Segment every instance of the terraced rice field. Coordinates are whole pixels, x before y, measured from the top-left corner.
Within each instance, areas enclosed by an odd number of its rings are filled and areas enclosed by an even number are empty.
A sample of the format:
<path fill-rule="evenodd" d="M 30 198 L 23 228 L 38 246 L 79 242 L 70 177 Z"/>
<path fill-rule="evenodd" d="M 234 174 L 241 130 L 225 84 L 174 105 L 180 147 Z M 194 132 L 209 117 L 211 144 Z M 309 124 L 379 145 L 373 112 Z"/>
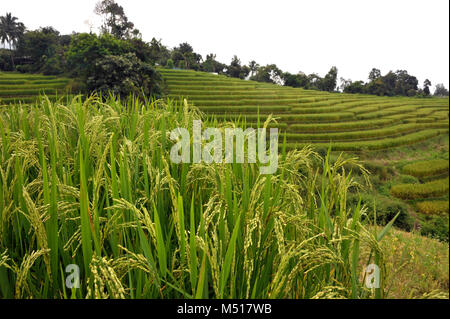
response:
<path fill-rule="evenodd" d="M 53 76 L 36 75 L 32 74 L 9 73 L 0 72 L 0 105 L 8 105 L 16 102 L 29 103 L 34 103 L 39 95 L 45 93 L 49 99 L 54 100 L 58 98 L 58 97 L 67 93 L 69 79 Z"/>
<path fill-rule="evenodd" d="M 362 95 L 331 93 L 293 88 L 242 80 L 201 72 L 160 69 L 166 84 L 168 96 L 173 99 L 186 98 L 209 116 L 213 116 L 220 120 L 242 120 L 249 126 L 255 125 L 259 117 L 262 122 L 272 113 L 278 122 L 271 125 L 286 133 L 288 149 L 310 144 L 320 148 L 328 148 L 331 141 L 333 150 L 354 151 L 383 149 L 417 143 L 439 135 L 448 133 L 449 117 L 449 100 L 433 98 L 396 98 Z"/>
<path fill-rule="evenodd" d="M 391 194 L 396 197 L 406 200 L 414 201 L 417 209 L 421 213 L 427 215 L 444 214 L 449 212 L 449 202 L 448 198 L 449 190 L 449 161 L 444 159 L 435 159 L 407 164 L 402 169 L 403 173 L 419 178 L 420 183 L 404 184 L 394 185 L 391 189 Z"/>

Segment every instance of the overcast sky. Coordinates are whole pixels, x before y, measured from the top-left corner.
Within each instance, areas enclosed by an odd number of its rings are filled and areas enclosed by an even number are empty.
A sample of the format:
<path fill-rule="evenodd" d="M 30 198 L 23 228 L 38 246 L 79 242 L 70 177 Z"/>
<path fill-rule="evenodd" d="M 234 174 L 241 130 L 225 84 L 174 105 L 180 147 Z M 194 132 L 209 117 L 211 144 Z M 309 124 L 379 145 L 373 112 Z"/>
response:
<path fill-rule="evenodd" d="M 116 0 L 124 9 L 129 18 L 141 32 L 144 40 L 149 41 L 154 37 L 162 40 L 165 45 L 172 47 L 187 41 L 204 57 L 209 53 L 216 53 L 219 61 L 229 63 L 235 53 L 244 64 L 254 59 L 260 64 L 275 64 L 284 71 L 295 73 L 302 71 L 308 74 L 315 72 L 322 76 L 334 65 L 339 69 L 338 77 L 355 80 L 366 80 L 371 67 L 378 67 L 384 75 L 390 70 L 406 69 L 411 74 L 417 76 L 421 85 L 427 77 L 433 84 L 442 83 L 449 88 L 449 0 L 376 0 L 316 0 L 312 1 L 264 0 L 223 0 L 164 0 L 158 1 Z M 87 20 L 94 24 L 93 31 L 98 32 L 99 21 L 93 13 L 96 0 L 0 0 L 0 14 L 11 12 L 30 29 L 51 25 L 63 33 L 90 31 Z"/>

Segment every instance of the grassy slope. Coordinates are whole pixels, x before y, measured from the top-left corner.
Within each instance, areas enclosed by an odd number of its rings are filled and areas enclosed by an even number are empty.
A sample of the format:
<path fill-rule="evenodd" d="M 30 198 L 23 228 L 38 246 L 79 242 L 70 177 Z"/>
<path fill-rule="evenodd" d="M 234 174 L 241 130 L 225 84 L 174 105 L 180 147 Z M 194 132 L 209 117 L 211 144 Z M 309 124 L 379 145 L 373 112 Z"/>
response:
<path fill-rule="evenodd" d="M 53 76 L 47 76 L 36 74 L 25 74 L 6 72 L 0 72 L 0 105 L 4 105 L 20 101 L 26 103 L 33 103 L 39 95 L 44 93 L 51 99 L 56 99 L 58 95 L 60 96 L 68 92 L 70 79 Z"/>
<path fill-rule="evenodd" d="M 449 284 L 449 248 L 448 244 L 413 233 L 392 229 L 383 240 L 381 244 L 386 265 L 388 294 L 387 298 L 419 298 L 426 294 L 430 294 L 434 297 L 440 296 L 448 298 Z M 368 257 L 368 251 L 364 250 L 363 256 Z"/>
<path fill-rule="evenodd" d="M 385 196 L 389 196 L 392 188 L 396 185 L 401 184 L 418 183 L 423 184 L 442 179 L 448 178 L 449 174 L 448 166 L 449 154 L 449 139 L 447 134 L 430 140 L 426 142 L 419 143 L 412 146 L 402 147 L 384 152 L 372 152 L 363 154 L 363 159 L 368 162 L 387 167 L 393 171 L 393 176 L 389 177 L 379 188 L 378 191 Z M 418 198 L 406 201 L 410 206 L 414 216 L 418 219 L 419 224 L 431 218 L 431 215 L 439 215 L 443 218 L 448 218 L 448 207 L 449 197 L 448 191 L 431 198 Z M 444 207 L 444 210 L 431 214 L 421 210 L 418 204 L 425 201 L 428 202 L 438 202 L 440 207 Z M 412 173 L 407 169 L 413 165 L 421 165 L 422 169 L 427 168 L 429 172 L 424 171 L 418 175 Z M 447 163 L 435 174 L 433 163 Z M 410 182 L 404 181 L 409 179 Z M 447 207 L 442 203 L 446 203 Z"/>
<path fill-rule="evenodd" d="M 160 69 L 167 86 L 168 95 L 173 98 L 186 97 L 201 110 L 220 119 L 232 119 L 244 116 L 248 124 L 254 124 L 258 117 L 258 109 L 262 120 L 272 113 L 278 119 L 280 130 L 287 132 L 288 149 L 314 142 L 315 147 L 327 148 L 332 140 L 334 150 L 341 150 L 358 152 L 365 149 L 372 150 L 383 149 L 412 144 L 432 138 L 438 135 L 448 133 L 448 120 L 449 100 L 433 98 L 425 99 L 395 97 L 390 98 L 362 95 L 330 93 L 310 90 L 297 89 L 268 84 L 242 80 L 201 72 Z"/>

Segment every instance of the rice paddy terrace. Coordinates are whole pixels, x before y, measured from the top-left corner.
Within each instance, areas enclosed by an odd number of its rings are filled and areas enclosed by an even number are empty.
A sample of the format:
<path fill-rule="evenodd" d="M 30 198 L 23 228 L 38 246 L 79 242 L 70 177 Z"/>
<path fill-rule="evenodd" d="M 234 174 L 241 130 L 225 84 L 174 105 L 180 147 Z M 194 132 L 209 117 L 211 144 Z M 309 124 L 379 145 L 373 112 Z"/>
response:
<path fill-rule="evenodd" d="M 448 214 L 449 210 L 449 163 L 448 159 L 435 159 L 410 163 L 402 167 L 402 173 L 416 177 L 420 183 L 404 184 L 394 185 L 390 191 L 393 196 L 400 198 L 413 204 L 418 212 L 427 215 L 431 215 Z"/>
<path fill-rule="evenodd" d="M 214 116 L 220 120 L 229 120 L 244 119 L 248 127 L 256 124 L 259 115 L 262 121 L 272 113 L 278 122 L 271 125 L 286 133 L 288 149 L 308 144 L 326 148 L 332 143 L 333 150 L 354 151 L 384 149 L 417 143 L 442 134 L 448 134 L 449 116 L 449 99 L 429 98 L 379 97 L 379 96 L 332 93 L 279 86 L 251 81 L 247 81 L 209 73 L 190 71 L 159 69 L 166 83 L 168 96 L 176 99 L 184 97 L 209 116 Z"/>
<path fill-rule="evenodd" d="M 6 105 L 17 102 L 28 103 L 34 103 L 40 94 L 45 94 L 49 99 L 54 100 L 59 96 L 64 95 L 67 91 L 67 87 L 70 79 L 52 76 L 29 74 L 25 74 L 6 72 L 0 72 L 0 105 Z"/>

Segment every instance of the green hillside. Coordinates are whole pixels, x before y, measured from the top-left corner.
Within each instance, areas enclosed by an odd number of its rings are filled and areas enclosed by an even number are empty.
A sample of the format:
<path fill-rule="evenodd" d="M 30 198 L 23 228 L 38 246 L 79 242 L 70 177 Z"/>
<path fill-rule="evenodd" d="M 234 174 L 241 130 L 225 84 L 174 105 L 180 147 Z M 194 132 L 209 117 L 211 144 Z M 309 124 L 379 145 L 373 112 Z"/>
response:
<path fill-rule="evenodd" d="M 168 97 L 175 99 L 186 98 L 206 114 L 221 120 L 245 120 L 247 126 L 255 125 L 259 116 L 262 121 L 272 113 L 278 122 L 270 124 L 287 134 L 287 149 L 312 144 L 320 148 L 327 148 L 332 141 L 333 150 L 353 151 L 386 149 L 420 142 L 439 135 L 448 133 L 449 117 L 449 99 L 428 98 L 380 97 L 365 95 L 330 93 L 326 92 L 285 87 L 270 84 L 241 80 L 224 76 L 201 72 L 178 70 L 159 69 L 165 81 Z M 44 93 L 52 100 L 67 93 L 70 79 L 50 76 L 0 72 L 0 106 L 16 102 L 33 103 L 39 95 Z"/>
<path fill-rule="evenodd" d="M 273 124 L 287 134 L 288 149 L 312 143 L 318 147 L 327 148 L 332 140 L 334 150 L 358 151 L 363 150 L 375 150 L 407 145 L 426 140 L 435 136 L 448 133 L 449 117 L 449 99 L 427 98 L 381 97 L 364 95 L 332 93 L 279 86 L 251 81 L 246 81 L 208 73 L 191 71 L 160 69 L 166 84 L 168 96 L 175 99 L 184 97 L 207 114 L 222 120 L 245 118 L 247 125 L 255 124 L 259 115 L 262 121 L 271 113 L 277 118 L 278 124 Z"/>
<path fill-rule="evenodd" d="M 424 232 L 428 234 L 443 240 L 448 240 L 448 227 L 445 226 L 445 216 L 448 224 L 449 204 L 449 169 L 448 152 L 446 159 L 438 159 L 417 161 L 405 164 L 400 171 L 415 178 L 412 183 L 404 183 L 393 185 L 390 190 L 391 195 L 407 202 L 411 205 L 418 214 L 419 222 L 422 226 Z"/>
<path fill-rule="evenodd" d="M 44 93 L 52 100 L 68 92 L 67 91 L 68 85 L 70 80 L 66 78 L 51 76 L 5 72 L 0 72 L 0 105 L 5 105 L 20 101 L 24 103 L 33 103 L 39 95 Z"/>

